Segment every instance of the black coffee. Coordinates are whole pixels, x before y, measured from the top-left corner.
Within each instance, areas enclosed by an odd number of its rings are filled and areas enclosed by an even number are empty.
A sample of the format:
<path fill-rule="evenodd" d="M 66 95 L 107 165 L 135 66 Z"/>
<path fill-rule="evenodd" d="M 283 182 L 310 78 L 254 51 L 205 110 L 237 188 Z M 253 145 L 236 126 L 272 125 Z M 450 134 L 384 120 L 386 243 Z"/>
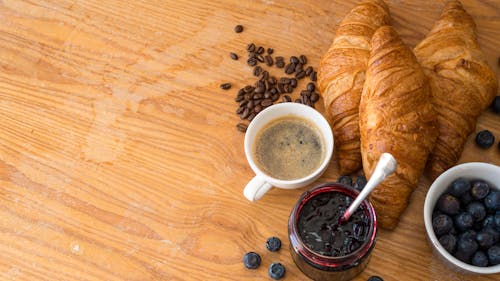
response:
<path fill-rule="evenodd" d="M 276 120 L 272 122 L 258 133 L 254 147 L 254 159 L 256 159 L 257 165 L 267 174 L 275 178 L 285 180 L 289 180 L 301 178 L 310 174 L 316 170 L 324 159 L 325 149 L 323 140 L 318 128 L 310 122 L 302 118 L 295 116 L 287 116 Z"/>

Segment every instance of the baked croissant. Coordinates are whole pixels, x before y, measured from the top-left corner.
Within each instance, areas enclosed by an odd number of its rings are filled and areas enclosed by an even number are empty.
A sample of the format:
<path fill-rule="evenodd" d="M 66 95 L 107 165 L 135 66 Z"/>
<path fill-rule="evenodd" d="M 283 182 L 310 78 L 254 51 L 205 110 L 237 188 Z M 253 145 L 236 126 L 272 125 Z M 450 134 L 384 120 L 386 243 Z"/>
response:
<path fill-rule="evenodd" d="M 390 18 L 387 5 L 381 0 L 363 1 L 347 14 L 338 27 L 335 38 L 330 48 L 321 60 L 318 70 L 318 82 L 319 90 L 323 98 L 327 115 L 331 122 L 335 142 L 335 146 L 341 174 L 349 174 L 361 169 L 361 163 L 359 125 L 359 103 L 365 77 L 365 72 L 369 56 L 371 38 L 376 29 L 381 26 L 389 24 Z"/>
<path fill-rule="evenodd" d="M 498 82 L 495 74 L 489 67 L 476 39 L 474 22 L 470 15 L 465 11 L 459 1 L 449 1 L 445 6 L 440 18 L 423 41 L 418 44 L 414 51 L 417 58 L 423 67 L 425 74 L 429 77 L 432 94 L 432 102 L 438 115 L 438 124 L 439 136 L 427 164 L 426 173 L 433 179 L 452 166 L 459 160 L 467 138 L 475 129 L 476 120 L 483 110 L 491 103 L 497 92 Z"/>
<path fill-rule="evenodd" d="M 413 53 L 403 42 L 392 27 L 385 26 L 380 28 L 375 32 L 371 41 L 372 47 L 359 109 L 361 141 L 361 151 L 364 171 L 367 177 L 370 177 L 382 153 L 387 152 L 392 154 L 398 163 L 396 171 L 385 179 L 371 194 L 371 201 L 376 209 L 378 222 L 384 228 L 392 229 L 396 227 L 400 216 L 408 204 L 410 195 L 417 186 L 418 180 L 423 172 L 427 158 L 434 145 L 437 135 L 435 112 L 430 101 L 430 88 L 427 80 Z"/>

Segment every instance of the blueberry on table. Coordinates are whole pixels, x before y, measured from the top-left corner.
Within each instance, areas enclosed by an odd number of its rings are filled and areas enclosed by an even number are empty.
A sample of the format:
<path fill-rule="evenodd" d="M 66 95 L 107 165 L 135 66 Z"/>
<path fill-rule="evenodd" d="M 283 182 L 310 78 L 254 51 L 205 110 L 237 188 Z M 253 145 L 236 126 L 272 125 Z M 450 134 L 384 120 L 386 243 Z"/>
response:
<path fill-rule="evenodd" d="M 457 240 L 456 236 L 449 234 L 447 234 L 440 237 L 439 240 L 440 243 L 445 250 L 451 254 L 452 254 L 456 251 L 455 250 Z"/>
<path fill-rule="evenodd" d="M 492 106 L 493 111 L 496 113 L 500 113 L 500 96 L 496 96 L 493 101 L 491 106 Z"/>
<path fill-rule="evenodd" d="M 347 186 L 352 186 L 352 181 L 351 177 L 346 175 L 344 175 L 340 176 L 337 180 L 337 182 Z"/>
<path fill-rule="evenodd" d="M 272 238 L 268 238 L 266 242 L 266 247 L 269 251 L 274 252 L 278 251 L 281 247 L 281 241 L 279 238 L 275 237 L 270 237 Z"/>
<path fill-rule="evenodd" d="M 249 252 L 245 254 L 243 258 L 243 262 L 246 268 L 249 269 L 256 269 L 260 266 L 261 262 L 261 258 L 260 255 L 254 252 Z"/>
<path fill-rule="evenodd" d="M 286 271 L 284 266 L 280 263 L 272 263 L 269 268 L 268 272 L 270 277 L 273 279 L 277 280 L 283 278 L 285 274 Z"/>
<path fill-rule="evenodd" d="M 474 219 L 475 223 L 484 219 L 486 215 L 486 210 L 485 205 L 477 201 L 475 201 L 470 203 L 469 203 L 466 208 L 466 211 L 471 214 Z"/>
<path fill-rule="evenodd" d="M 381 277 L 377 276 L 373 276 L 369 277 L 367 281 L 384 281 Z"/>
<path fill-rule="evenodd" d="M 456 247 L 457 253 L 460 253 L 472 255 L 475 251 L 476 252 L 478 248 L 478 245 L 474 238 L 469 237 L 465 237 L 463 236 L 461 237 L 460 237 L 457 243 L 457 249 Z"/>
<path fill-rule="evenodd" d="M 437 206 L 440 211 L 449 215 L 454 215 L 458 214 L 460 207 L 460 203 L 458 199 L 452 195 L 447 193 L 441 195 L 439 199 L 438 198 Z"/>
<path fill-rule="evenodd" d="M 475 140 L 477 145 L 482 148 L 486 149 L 491 147 L 494 143 L 495 142 L 495 138 L 493 134 L 489 131 L 487 130 L 483 130 L 478 133 Z"/>
<path fill-rule="evenodd" d="M 364 188 L 367 183 L 367 180 L 365 176 L 363 175 L 361 176 L 357 176 L 355 180 L 354 188 L 360 191 Z"/>
<path fill-rule="evenodd" d="M 471 261 L 473 265 L 481 267 L 485 267 L 488 266 L 488 258 L 486 254 L 485 253 L 481 251 L 477 251 L 472 257 Z"/>
<path fill-rule="evenodd" d="M 466 212 L 462 212 L 455 216 L 454 219 L 454 224 L 459 230 L 464 231 L 469 229 L 472 228 L 472 227 L 474 223 L 474 219 L 472 215 L 470 213 Z"/>
<path fill-rule="evenodd" d="M 433 228 L 435 233 L 438 237 L 442 235 L 447 234 L 452 230 L 453 226 L 453 223 L 452 218 L 445 214 L 442 214 L 435 217 L 432 222 Z"/>
<path fill-rule="evenodd" d="M 470 192 L 473 199 L 478 200 L 480 200 L 486 197 L 488 194 L 490 190 L 490 188 L 487 182 L 481 180 L 477 180 L 472 182 L 471 192 Z"/>
<path fill-rule="evenodd" d="M 480 248 L 485 250 L 489 248 L 495 244 L 496 243 L 494 233 L 490 231 L 486 230 L 485 230 L 478 232 L 476 236 L 476 240 Z"/>
<path fill-rule="evenodd" d="M 487 209 L 493 211 L 500 211 L 500 191 L 492 191 L 485 197 L 484 202 L 484 204 Z"/>
<path fill-rule="evenodd" d="M 495 245 L 495 246 L 490 247 L 487 252 L 489 262 L 491 265 L 495 265 L 500 264 L 500 247 L 499 245 Z"/>
<path fill-rule="evenodd" d="M 469 191 L 471 187 L 470 181 L 464 178 L 459 178 L 455 180 L 454 180 L 450 186 L 449 189 L 449 193 L 454 196 L 456 197 L 460 197 L 461 196 L 465 193 Z"/>

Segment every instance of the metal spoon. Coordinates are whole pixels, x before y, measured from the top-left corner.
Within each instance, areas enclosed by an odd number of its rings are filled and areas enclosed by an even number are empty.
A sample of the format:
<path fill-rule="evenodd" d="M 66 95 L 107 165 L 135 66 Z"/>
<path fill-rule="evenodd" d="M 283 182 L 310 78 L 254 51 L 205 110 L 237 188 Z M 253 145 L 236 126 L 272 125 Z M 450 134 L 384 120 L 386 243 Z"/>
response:
<path fill-rule="evenodd" d="M 354 201 L 348 208 L 343 215 L 340 220 L 340 222 L 347 222 L 351 216 L 359 206 L 366 197 L 373 191 L 375 187 L 396 170 L 397 166 L 397 162 L 391 154 L 387 153 L 383 153 L 380 157 L 375 169 L 372 175 L 367 183 L 363 189 L 359 194 Z"/>

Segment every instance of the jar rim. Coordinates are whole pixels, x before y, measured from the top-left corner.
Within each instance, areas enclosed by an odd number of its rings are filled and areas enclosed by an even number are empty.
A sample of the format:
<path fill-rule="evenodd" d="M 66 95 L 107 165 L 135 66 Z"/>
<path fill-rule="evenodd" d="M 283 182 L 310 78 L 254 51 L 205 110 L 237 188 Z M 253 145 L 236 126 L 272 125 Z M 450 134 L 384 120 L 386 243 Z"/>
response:
<path fill-rule="evenodd" d="M 289 237 L 293 250 L 305 258 L 307 262 L 314 265 L 328 268 L 335 267 L 344 267 L 364 258 L 372 249 L 376 241 L 377 227 L 375 210 L 369 200 L 365 199 L 361 205 L 369 216 L 370 226 L 367 238 L 363 244 L 359 248 L 345 256 L 330 256 L 322 255 L 310 249 L 302 240 L 298 232 L 298 218 L 302 207 L 310 200 L 314 197 L 327 192 L 340 192 L 354 199 L 359 193 L 359 191 L 351 187 L 335 182 L 330 182 L 316 186 L 302 194 L 292 210 L 289 220 Z"/>

